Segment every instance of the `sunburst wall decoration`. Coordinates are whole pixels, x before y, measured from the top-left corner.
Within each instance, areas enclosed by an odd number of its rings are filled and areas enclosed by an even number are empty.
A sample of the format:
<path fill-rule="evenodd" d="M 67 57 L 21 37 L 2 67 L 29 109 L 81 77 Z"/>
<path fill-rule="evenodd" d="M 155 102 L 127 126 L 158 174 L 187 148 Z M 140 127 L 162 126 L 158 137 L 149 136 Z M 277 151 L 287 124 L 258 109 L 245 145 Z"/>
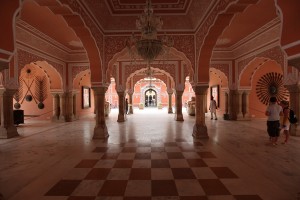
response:
<path fill-rule="evenodd" d="M 283 76 L 280 74 L 275 72 L 271 72 L 264 75 L 260 78 L 256 85 L 256 94 L 259 99 L 263 104 L 268 105 L 270 97 L 276 97 L 278 101 L 285 100 L 287 100 L 288 96 L 288 92 L 286 88 L 284 87 L 283 82 Z"/>

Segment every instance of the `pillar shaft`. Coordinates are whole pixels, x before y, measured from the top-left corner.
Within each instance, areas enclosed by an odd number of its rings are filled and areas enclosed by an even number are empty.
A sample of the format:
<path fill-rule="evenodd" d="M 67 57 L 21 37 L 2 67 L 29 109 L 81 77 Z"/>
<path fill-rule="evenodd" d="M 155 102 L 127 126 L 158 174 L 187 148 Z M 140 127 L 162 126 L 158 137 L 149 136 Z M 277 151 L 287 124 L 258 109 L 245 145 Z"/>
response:
<path fill-rule="evenodd" d="M 65 111 L 66 107 L 65 109 L 66 103 L 66 95 L 65 93 L 61 93 L 60 95 L 59 93 L 59 99 L 60 107 L 59 105 L 60 110 L 59 121 L 64 122 L 65 122 Z"/>
<path fill-rule="evenodd" d="M 59 115 L 58 111 L 59 109 L 59 101 L 58 99 L 59 97 L 57 93 L 51 93 L 53 98 L 53 114 L 51 119 L 53 122 L 58 120 L 59 119 Z"/>
<path fill-rule="evenodd" d="M 119 99 L 119 111 L 118 118 L 117 122 L 124 122 L 126 120 L 125 111 L 125 92 L 117 92 Z"/>
<path fill-rule="evenodd" d="M 193 130 L 193 137 L 198 139 L 203 138 L 208 138 L 208 134 L 207 129 L 205 122 L 205 107 L 206 95 L 208 87 L 209 86 L 194 86 L 193 88 L 195 92 L 196 98 L 195 117 L 195 124 Z"/>
<path fill-rule="evenodd" d="M 172 92 L 168 92 L 168 112 L 169 114 L 173 114 L 172 103 L 172 95 L 173 93 Z"/>
<path fill-rule="evenodd" d="M 9 138 L 17 136 L 19 136 L 17 129 L 14 125 L 13 112 L 13 97 L 14 93 L 18 90 L 10 89 L 0 89 L 0 107 L 1 117 L 0 134 L 0 138 Z"/>
<path fill-rule="evenodd" d="M 129 108 L 129 114 L 133 114 L 133 93 L 128 93 L 129 95 L 129 106 L 128 104 Z"/>
<path fill-rule="evenodd" d="M 176 91 L 175 95 L 176 97 L 176 107 L 175 120 L 178 121 L 184 121 L 182 113 L 182 97 L 183 91 Z"/>
<path fill-rule="evenodd" d="M 236 108 L 236 112 L 237 120 L 242 120 L 243 118 L 242 107 L 242 103 L 243 97 L 242 99 L 243 91 L 236 91 L 235 93 L 236 105 L 235 103 Z"/>
<path fill-rule="evenodd" d="M 300 119 L 300 85 L 294 84 L 295 85 L 290 85 L 286 86 L 290 94 L 290 107 L 295 113 L 299 121 Z M 300 123 L 298 120 L 298 124 L 291 124 L 290 130 L 290 134 L 295 136 L 299 136 L 300 134 Z"/>
<path fill-rule="evenodd" d="M 103 139 L 108 137 L 109 136 L 108 131 L 106 125 L 104 109 L 105 109 L 105 93 L 107 89 L 107 87 L 92 87 L 92 88 L 94 92 L 94 97 L 97 102 L 97 103 L 95 106 L 96 116 L 95 121 L 96 119 L 96 125 L 94 129 L 94 132 L 93 139 Z"/>

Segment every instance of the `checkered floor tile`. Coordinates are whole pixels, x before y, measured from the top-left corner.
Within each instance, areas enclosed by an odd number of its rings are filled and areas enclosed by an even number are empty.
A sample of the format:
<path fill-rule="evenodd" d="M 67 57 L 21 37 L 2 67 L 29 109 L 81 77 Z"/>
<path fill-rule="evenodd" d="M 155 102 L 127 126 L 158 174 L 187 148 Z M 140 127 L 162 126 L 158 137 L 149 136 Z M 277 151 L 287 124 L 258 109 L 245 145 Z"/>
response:
<path fill-rule="evenodd" d="M 96 159 L 86 159 L 82 160 L 72 169 L 72 173 L 78 174 L 77 178 L 71 179 L 67 178 L 59 181 L 44 195 L 49 197 L 68 196 L 67 200 L 98 200 L 103 199 L 122 200 L 158 200 L 162 199 L 199 200 L 217 199 L 256 200 L 262 200 L 259 196 L 255 194 L 248 193 L 246 188 L 244 194 L 235 190 L 228 184 L 228 180 L 232 183 L 243 184 L 239 177 L 229 168 L 225 166 L 209 166 L 208 161 L 218 158 L 212 153 L 204 150 L 202 142 L 188 142 L 183 139 L 178 139 L 172 142 L 164 142 L 155 140 L 151 141 L 143 141 L 129 140 L 128 142 L 120 144 L 110 144 L 104 143 L 93 149 Z"/>

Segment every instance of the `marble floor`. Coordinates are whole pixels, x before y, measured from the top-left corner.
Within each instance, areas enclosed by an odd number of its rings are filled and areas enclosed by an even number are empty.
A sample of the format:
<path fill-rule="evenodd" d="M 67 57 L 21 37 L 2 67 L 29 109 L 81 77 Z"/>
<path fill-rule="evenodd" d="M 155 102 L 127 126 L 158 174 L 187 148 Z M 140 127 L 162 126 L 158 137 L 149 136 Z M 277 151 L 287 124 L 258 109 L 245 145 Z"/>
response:
<path fill-rule="evenodd" d="M 134 110 L 134 115 L 127 115 L 127 121 L 123 123 L 117 123 L 117 110 L 113 110 L 107 120 L 107 125 L 110 135 L 107 140 L 92 140 L 92 134 L 95 124 L 93 115 L 81 119 L 70 123 L 53 123 L 42 121 L 26 120 L 24 124 L 17 127 L 20 137 L 9 139 L 0 140 L 0 192 L 6 200 L 144 200 L 162 200 L 166 199 L 203 200 L 300 200 L 300 137 L 291 136 L 288 144 L 273 146 L 268 143 L 265 120 L 239 121 L 226 121 L 222 119 L 212 120 L 207 115 L 206 122 L 209 134 L 209 139 L 203 140 L 195 140 L 191 137 L 195 118 L 184 113 L 184 122 L 174 122 L 174 114 L 167 114 L 167 109 L 146 109 L 144 110 Z"/>

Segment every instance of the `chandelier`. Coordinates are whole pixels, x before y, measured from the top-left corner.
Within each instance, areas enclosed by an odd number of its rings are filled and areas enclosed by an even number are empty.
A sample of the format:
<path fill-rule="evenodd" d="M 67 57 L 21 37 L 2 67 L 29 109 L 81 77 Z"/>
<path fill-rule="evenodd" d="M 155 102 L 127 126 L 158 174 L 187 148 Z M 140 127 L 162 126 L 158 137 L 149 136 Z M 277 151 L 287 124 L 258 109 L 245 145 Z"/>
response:
<path fill-rule="evenodd" d="M 146 0 L 146 5 L 143 14 L 139 16 L 139 17 L 136 21 L 136 25 L 137 29 L 141 31 L 141 35 L 140 38 L 136 37 L 133 33 L 129 40 L 127 40 L 126 45 L 128 49 L 131 56 L 135 59 L 135 55 L 138 55 L 148 63 L 148 65 L 160 55 L 162 55 L 166 52 L 168 48 L 173 46 L 174 42 L 173 39 L 165 35 L 160 39 L 158 38 L 157 33 L 158 30 L 162 28 L 163 22 L 159 16 L 154 15 L 151 0 Z"/>

